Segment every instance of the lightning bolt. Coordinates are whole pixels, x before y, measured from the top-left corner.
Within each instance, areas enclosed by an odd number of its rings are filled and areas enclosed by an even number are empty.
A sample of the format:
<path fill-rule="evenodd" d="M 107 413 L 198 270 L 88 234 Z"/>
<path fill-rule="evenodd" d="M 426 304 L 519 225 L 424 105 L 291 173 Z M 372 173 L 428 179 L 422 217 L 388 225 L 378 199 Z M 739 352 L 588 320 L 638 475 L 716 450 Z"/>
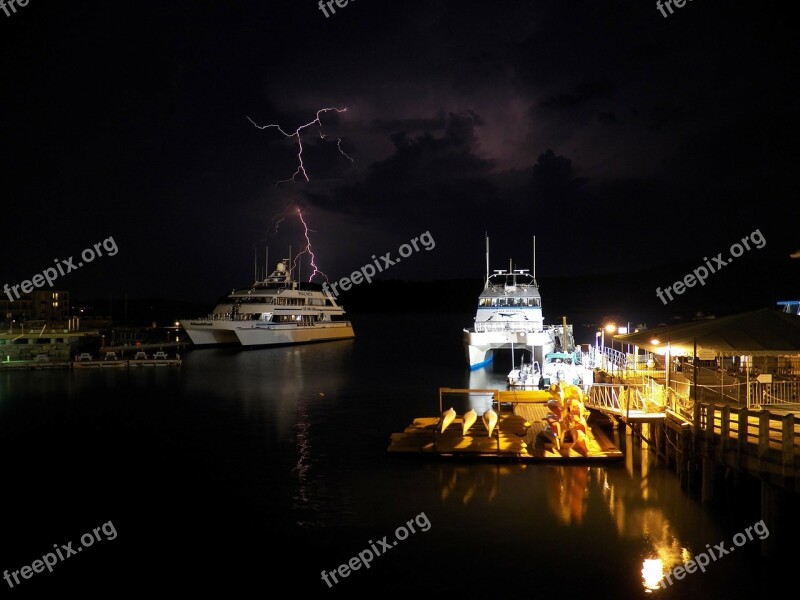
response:
<path fill-rule="evenodd" d="M 309 179 L 303 159 L 303 146 L 301 132 L 307 128 L 316 125 L 320 128 L 319 134 L 321 139 L 325 139 L 325 135 L 322 131 L 321 115 L 328 112 L 333 111 L 340 113 L 346 112 L 347 108 L 340 108 L 330 107 L 321 109 L 316 112 L 316 118 L 310 122 L 300 126 L 292 133 L 287 133 L 278 124 L 259 125 L 252 120 L 248 115 L 247 118 L 255 127 L 261 130 L 271 128 L 275 128 L 286 137 L 296 137 L 298 146 L 298 167 L 290 179 L 282 180 L 276 182 L 276 186 L 282 183 L 294 182 L 300 174 L 308 183 Z M 341 146 L 341 138 L 337 138 L 337 148 L 342 156 L 354 163 L 353 159 L 345 153 Z"/>
<path fill-rule="evenodd" d="M 279 227 L 285 218 L 285 215 L 282 215 L 278 218 L 277 214 L 272 220 L 272 223 L 274 223 L 274 227 L 272 227 L 272 231 L 273 233 L 277 233 Z"/>
<path fill-rule="evenodd" d="M 311 282 L 314 276 L 318 274 L 324 277 L 326 281 L 330 281 L 327 275 L 318 268 L 309 233 L 315 231 L 309 227 L 300 208 L 290 203 L 288 206 L 274 216 L 271 222 L 272 233 L 277 233 L 280 224 L 291 214 L 295 214 L 302 225 L 304 229 L 304 235 L 306 243 L 304 248 L 293 258 L 291 267 L 293 271 L 297 267 L 302 256 L 307 254 L 310 259 L 310 264 L 313 271 L 307 282 Z"/>
<path fill-rule="evenodd" d="M 321 275 L 329 282 L 328 276 L 319 269 L 316 264 L 316 258 L 312 248 L 311 241 L 309 235 L 309 231 L 311 231 L 308 226 L 299 207 L 296 208 L 297 215 L 304 228 L 304 234 L 306 241 L 306 245 L 302 252 L 299 253 L 295 258 L 295 264 L 302 255 L 308 253 L 310 264 L 313 269 L 312 273 L 307 282 L 311 282 L 314 276 L 319 273 Z"/>

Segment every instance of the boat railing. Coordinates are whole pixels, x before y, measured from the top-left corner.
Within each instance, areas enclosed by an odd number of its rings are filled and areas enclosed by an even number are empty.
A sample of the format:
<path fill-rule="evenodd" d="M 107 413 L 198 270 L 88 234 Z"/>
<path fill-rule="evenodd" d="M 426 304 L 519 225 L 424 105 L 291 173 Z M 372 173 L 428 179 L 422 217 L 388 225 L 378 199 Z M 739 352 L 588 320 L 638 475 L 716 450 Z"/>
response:
<path fill-rule="evenodd" d="M 488 321 L 475 323 L 474 331 L 479 333 L 490 332 L 508 332 L 512 331 L 537 332 L 542 332 L 543 328 L 541 323 L 530 321 L 502 321 L 492 322 Z"/>

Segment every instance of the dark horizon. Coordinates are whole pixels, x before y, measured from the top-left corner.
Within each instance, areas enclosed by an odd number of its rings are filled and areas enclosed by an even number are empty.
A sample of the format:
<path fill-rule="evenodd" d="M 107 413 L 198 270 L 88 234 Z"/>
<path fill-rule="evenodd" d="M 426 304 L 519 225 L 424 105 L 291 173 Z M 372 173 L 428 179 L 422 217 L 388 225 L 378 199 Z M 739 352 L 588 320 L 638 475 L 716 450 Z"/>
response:
<path fill-rule="evenodd" d="M 564 315 L 571 322 L 586 325 L 601 321 L 648 323 L 685 321 L 701 315 L 718 317 L 763 308 L 778 309 L 777 302 L 800 298 L 800 290 L 795 284 L 800 268 L 796 261 L 787 260 L 781 263 L 753 260 L 741 266 L 743 271 L 760 273 L 757 278 L 749 279 L 735 270 L 711 274 L 705 285 L 688 288 L 671 302 L 664 304 L 656 296 L 656 287 L 664 287 L 691 272 L 697 265 L 690 263 L 674 264 L 668 269 L 655 268 L 637 273 L 602 274 L 580 277 L 536 277 L 543 300 L 543 312 L 547 323 L 559 322 Z M 352 315 L 379 312 L 443 312 L 473 314 L 484 283 L 484 278 L 475 278 L 420 281 L 393 279 L 377 279 L 369 283 L 363 282 L 340 294 L 336 300 Z M 223 292 L 201 303 L 199 299 L 127 296 L 129 320 L 146 326 L 153 321 L 170 325 L 175 319 L 205 316 L 223 296 Z M 123 323 L 125 295 L 82 299 L 79 295 L 71 294 L 73 307 L 88 305 L 93 306 L 95 315 L 111 316 Z"/>

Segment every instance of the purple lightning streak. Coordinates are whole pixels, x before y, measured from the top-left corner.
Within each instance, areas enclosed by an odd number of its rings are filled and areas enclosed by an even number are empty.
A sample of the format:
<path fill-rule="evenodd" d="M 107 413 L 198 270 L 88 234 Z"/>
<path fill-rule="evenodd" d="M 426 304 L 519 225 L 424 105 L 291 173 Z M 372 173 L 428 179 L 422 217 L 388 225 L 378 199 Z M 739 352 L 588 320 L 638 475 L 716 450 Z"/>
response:
<path fill-rule="evenodd" d="M 302 142 L 301 131 L 316 124 L 320 127 L 320 137 L 324 139 L 325 135 L 322 132 L 321 114 L 332 111 L 340 113 L 346 112 L 347 108 L 337 108 L 331 107 L 318 110 L 315 119 L 297 128 L 294 133 L 288 133 L 276 124 L 272 124 L 261 126 L 257 124 L 248 116 L 247 119 L 257 128 L 262 130 L 274 127 L 286 137 L 296 137 L 298 146 L 298 167 L 290 179 L 282 180 L 276 182 L 276 186 L 281 183 L 293 182 L 301 174 L 305 180 L 310 181 L 303 160 L 303 146 Z M 341 138 L 338 138 L 337 145 L 338 150 L 344 157 L 354 163 L 353 159 L 344 152 L 341 147 Z"/>
<path fill-rule="evenodd" d="M 307 282 L 311 282 L 313 278 L 317 273 L 325 277 L 326 281 L 329 281 L 328 276 L 319 269 L 316 264 L 316 258 L 311 245 L 311 241 L 309 235 L 309 231 L 311 231 L 306 223 L 299 207 L 297 207 L 296 212 L 300 221 L 304 227 L 304 233 L 306 241 L 306 245 L 302 252 L 297 255 L 294 262 L 296 264 L 297 260 L 304 254 L 308 253 L 310 257 L 310 263 L 313 271 Z M 292 267 L 294 270 L 294 263 Z"/>
<path fill-rule="evenodd" d="M 273 233 L 277 233 L 279 226 L 285 218 L 285 216 L 280 216 L 280 218 L 276 217 L 274 217 L 272 222 L 274 223 L 273 232 Z"/>

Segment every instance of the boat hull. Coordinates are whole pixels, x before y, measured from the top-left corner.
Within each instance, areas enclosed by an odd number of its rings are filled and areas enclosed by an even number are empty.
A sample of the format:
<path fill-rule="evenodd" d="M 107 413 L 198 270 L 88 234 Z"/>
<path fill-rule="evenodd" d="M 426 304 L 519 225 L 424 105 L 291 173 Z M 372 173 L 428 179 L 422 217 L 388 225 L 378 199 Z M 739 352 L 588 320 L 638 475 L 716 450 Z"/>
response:
<path fill-rule="evenodd" d="M 491 409 L 489 409 L 484 413 L 482 418 L 485 426 L 487 430 L 489 437 L 491 437 L 496 426 L 498 417 L 497 413 Z"/>
<path fill-rule="evenodd" d="M 234 331 L 234 327 L 236 323 L 217 322 L 209 320 L 185 320 L 179 322 L 194 346 L 207 346 L 229 344 L 238 344 L 238 339 Z"/>
<path fill-rule="evenodd" d="M 474 369 L 489 363 L 493 358 L 493 351 L 499 349 L 517 350 L 531 352 L 532 358 L 541 364 L 545 355 L 554 350 L 554 344 L 550 335 L 547 331 L 536 332 L 524 331 L 503 331 L 477 332 L 472 329 L 464 329 L 463 334 L 463 342 L 466 358 L 470 368 Z"/>
<path fill-rule="evenodd" d="M 442 413 L 441 420 L 439 427 L 440 433 L 443 433 L 456 418 L 456 413 L 452 407 Z"/>
<path fill-rule="evenodd" d="M 348 323 L 334 323 L 315 326 L 305 326 L 281 325 L 269 327 L 238 328 L 234 330 L 235 339 L 244 347 L 270 346 L 299 344 L 348 339 L 353 339 L 355 335 L 352 325 Z"/>
<path fill-rule="evenodd" d="M 466 435 L 469 430 L 475 422 L 477 418 L 477 412 L 473 409 L 471 409 L 464 414 L 462 426 L 462 435 Z"/>

